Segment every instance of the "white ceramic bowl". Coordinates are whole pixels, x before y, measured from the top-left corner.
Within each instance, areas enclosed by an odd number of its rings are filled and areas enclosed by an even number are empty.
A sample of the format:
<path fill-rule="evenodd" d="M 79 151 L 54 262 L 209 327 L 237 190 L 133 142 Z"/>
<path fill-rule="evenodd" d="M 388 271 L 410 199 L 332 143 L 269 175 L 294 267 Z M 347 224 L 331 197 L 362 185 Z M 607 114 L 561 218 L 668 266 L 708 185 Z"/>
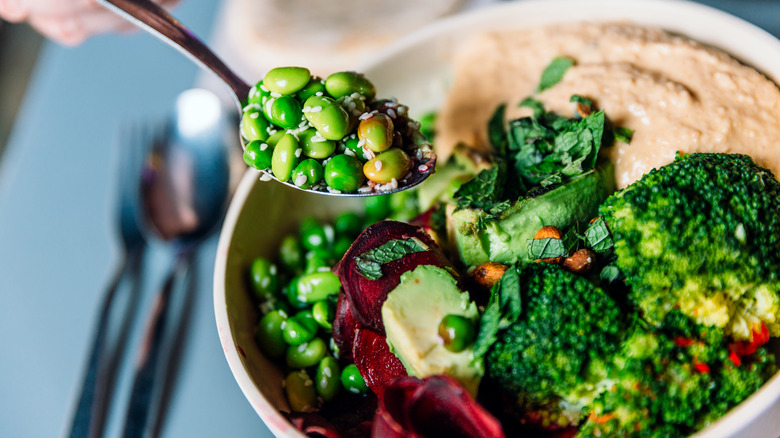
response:
<path fill-rule="evenodd" d="M 722 49 L 780 83 L 780 41 L 752 25 L 723 12 L 694 3 L 665 0 L 528 0 L 496 5 L 440 21 L 402 39 L 360 68 L 376 85 L 381 95 L 397 97 L 419 113 L 436 108 L 442 101 L 451 72 L 450 62 L 459 42 L 475 33 L 499 29 L 515 29 L 564 22 L 627 20 L 642 24 L 655 25 Z M 214 283 L 214 301 L 218 332 L 229 366 L 247 399 L 273 433 L 280 437 L 302 437 L 278 411 L 287 407 L 281 384 L 282 376 L 273 364 L 262 355 L 253 339 L 253 330 L 258 318 L 244 282 L 245 269 L 256 256 L 273 256 L 283 234 L 293 231 L 302 217 L 313 212 L 325 219 L 344 209 L 359 209 L 360 203 L 307 194 L 272 182 L 260 183 L 256 172 L 249 170 L 243 178 L 229 208 L 219 241 Z M 780 372 L 756 393 L 716 423 L 697 434 L 696 438 L 734 437 L 777 438 L 780 433 Z"/>

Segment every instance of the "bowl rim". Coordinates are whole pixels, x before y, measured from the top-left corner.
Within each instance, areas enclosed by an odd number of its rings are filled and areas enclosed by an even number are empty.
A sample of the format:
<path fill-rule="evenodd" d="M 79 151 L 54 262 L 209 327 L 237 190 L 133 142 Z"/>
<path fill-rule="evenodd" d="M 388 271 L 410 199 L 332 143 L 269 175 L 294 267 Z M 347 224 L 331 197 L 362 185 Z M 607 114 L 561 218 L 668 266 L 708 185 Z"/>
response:
<path fill-rule="evenodd" d="M 440 19 L 398 39 L 358 66 L 357 71 L 367 71 L 417 45 L 448 34 L 471 23 L 488 21 L 496 17 L 517 17 L 520 11 L 526 15 L 508 27 L 522 28 L 568 22 L 583 21 L 600 22 L 624 20 L 651 25 L 678 32 L 694 40 L 717 47 L 764 74 L 776 83 L 780 82 L 780 41 L 768 32 L 742 19 L 710 6 L 685 0 L 534 0 L 522 0 L 509 3 L 495 3 Z M 278 437 L 304 437 L 271 403 L 259 389 L 245 367 L 240 353 L 236 348 L 228 318 L 225 285 L 228 254 L 234 231 L 247 199 L 259 181 L 260 172 L 249 168 L 242 177 L 227 211 L 219 237 L 214 271 L 213 298 L 218 335 L 231 372 L 247 400 L 273 434 Z M 756 392 L 711 425 L 693 435 L 696 438 L 713 438 L 735 435 L 780 401 L 780 371 Z M 730 32 L 706 31 L 707 27 L 722 28 L 726 26 Z M 764 56 L 767 49 L 779 56 L 771 57 Z M 696 17 L 695 22 L 683 21 L 684 17 Z M 595 12 L 583 14 L 583 10 L 600 12 L 597 17 Z M 487 32 L 488 28 L 480 27 L 479 32 Z M 674 8 L 675 14 L 669 14 L 670 8 Z"/>

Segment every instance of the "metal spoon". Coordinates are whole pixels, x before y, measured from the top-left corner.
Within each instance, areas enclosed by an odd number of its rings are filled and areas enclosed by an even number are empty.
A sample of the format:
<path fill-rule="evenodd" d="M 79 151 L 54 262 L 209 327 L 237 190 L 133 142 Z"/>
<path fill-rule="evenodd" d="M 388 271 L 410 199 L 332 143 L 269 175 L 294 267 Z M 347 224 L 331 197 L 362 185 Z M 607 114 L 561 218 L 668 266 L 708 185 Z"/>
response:
<path fill-rule="evenodd" d="M 147 231 L 151 231 L 150 239 L 162 239 L 171 247 L 175 255 L 175 261 L 170 274 L 156 298 L 141 345 L 124 428 L 124 437 L 155 436 L 160 424 L 169 387 L 174 380 L 180 348 L 186 329 L 192 301 L 192 286 L 188 280 L 199 245 L 221 222 L 230 192 L 230 173 L 227 144 L 231 141 L 226 135 L 235 134 L 234 119 L 224 112 L 217 97 L 209 91 L 196 89 L 186 91 L 177 98 L 175 114 L 168 125 L 165 140 L 155 144 L 145 163 L 141 191 L 141 202 Z"/>
<path fill-rule="evenodd" d="M 149 0 L 94 0 L 98 3 L 160 39 L 178 50 L 204 69 L 214 72 L 229 87 L 240 114 L 243 110 L 242 102 L 250 90 L 250 86 L 242 80 L 219 59 L 210 49 L 185 27 L 158 5 Z M 263 172 L 266 178 L 273 179 L 293 188 L 321 195 L 355 197 L 375 196 L 387 194 L 408 189 L 419 184 L 434 172 L 435 168 L 432 162 L 421 170 L 416 168 L 412 169 L 412 175 L 404 185 L 394 190 L 364 193 L 334 193 L 327 191 L 310 190 L 304 189 L 289 182 L 280 181 L 270 173 Z"/>

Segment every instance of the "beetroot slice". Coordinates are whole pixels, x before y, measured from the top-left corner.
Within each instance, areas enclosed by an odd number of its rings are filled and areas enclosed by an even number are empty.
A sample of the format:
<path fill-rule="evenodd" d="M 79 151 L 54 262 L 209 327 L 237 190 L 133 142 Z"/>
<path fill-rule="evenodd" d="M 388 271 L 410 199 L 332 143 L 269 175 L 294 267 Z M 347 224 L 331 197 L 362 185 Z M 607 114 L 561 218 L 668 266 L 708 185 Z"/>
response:
<path fill-rule="evenodd" d="M 287 414 L 289 420 L 295 427 L 309 437 L 336 438 L 341 438 L 339 431 L 324 418 L 322 416 L 312 413 L 303 413 L 295 412 Z"/>
<path fill-rule="evenodd" d="M 356 331 L 360 325 L 353 315 L 348 301 L 342 289 L 339 293 L 332 330 L 333 338 L 339 349 L 339 357 L 353 362 L 353 347 Z"/>
<path fill-rule="evenodd" d="M 380 398 L 379 409 L 375 418 L 373 433 L 373 438 L 420 437 L 430 437 L 439 436 L 473 438 L 501 438 L 505 436 L 498 420 L 476 402 L 458 382 L 448 376 L 432 376 L 422 380 L 412 377 L 399 378 L 387 386 L 384 397 Z"/>
<path fill-rule="evenodd" d="M 361 328 L 356 331 L 353 352 L 356 366 L 365 380 L 368 387 L 381 398 L 385 387 L 391 382 L 399 377 L 407 376 L 406 369 L 398 358 L 391 352 L 384 336 L 365 328 Z"/>
<path fill-rule="evenodd" d="M 334 272 L 339 276 L 345 293 L 349 301 L 354 318 L 363 325 L 370 328 L 379 334 L 385 335 L 381 317 L 381 307 L 389 292 L 399 284 L 401 274 L 422 265 L 432 265 L 444 268 L 453 266 L 445 257 L 441 250 L 423 229 L 405 223 L 392 221 L 382 221 L 367 228 L 356 240 L 338 264 L 334 268 Z M 370 280 L 358 272 L 356 258 L 365 252 L 378 247 L 392 240 L 413 238 L 417 238 L 429 248 L 427 251 L 408 254 L 400 259 L 382 265 L 382 277 L 376 280 Z"/>

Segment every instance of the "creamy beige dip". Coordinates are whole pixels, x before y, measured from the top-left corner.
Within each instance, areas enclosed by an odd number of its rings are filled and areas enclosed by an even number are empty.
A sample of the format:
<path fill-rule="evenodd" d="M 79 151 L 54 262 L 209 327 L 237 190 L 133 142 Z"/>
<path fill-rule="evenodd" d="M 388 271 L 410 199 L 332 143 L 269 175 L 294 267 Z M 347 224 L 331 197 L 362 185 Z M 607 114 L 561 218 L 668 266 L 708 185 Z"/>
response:
<path fill-rule="evenodd" d="M 565 115 L 573 115 L 574 105 L 568 101 L 573 93 L 587 97 L 616 124 L 635 130 L 631 145 L 620 143 L 603 151 L 616 165 L 618 187 L 624 187 L 651 169 L 672 162 L 676 152 L 736 152 L 748 154 L 758 163 L 780 176 L 780 91 L 776 85 L 761 74 L 719 51 L 682 37 L 671 35 L 659 29 L 626 23 L 591 24 L 582 23 L 481 35 L 471 40 L 459 51 L 455 61 L 453 83 L 437 121 L 437 146 L 445 155 L 459 140 L 480 148 L 486 144 L 486 123 L 499 103 L 508 103 L 508 119 L 528 115 L 528 110 L 516 107 L 523 98 L 533 96 L 544 103 L 547 109 Z M 566 56 L 575 60 L 575 65 L 568 70 L 560 83 L 534 96 L 543 69 L 557 56 Z"/>

